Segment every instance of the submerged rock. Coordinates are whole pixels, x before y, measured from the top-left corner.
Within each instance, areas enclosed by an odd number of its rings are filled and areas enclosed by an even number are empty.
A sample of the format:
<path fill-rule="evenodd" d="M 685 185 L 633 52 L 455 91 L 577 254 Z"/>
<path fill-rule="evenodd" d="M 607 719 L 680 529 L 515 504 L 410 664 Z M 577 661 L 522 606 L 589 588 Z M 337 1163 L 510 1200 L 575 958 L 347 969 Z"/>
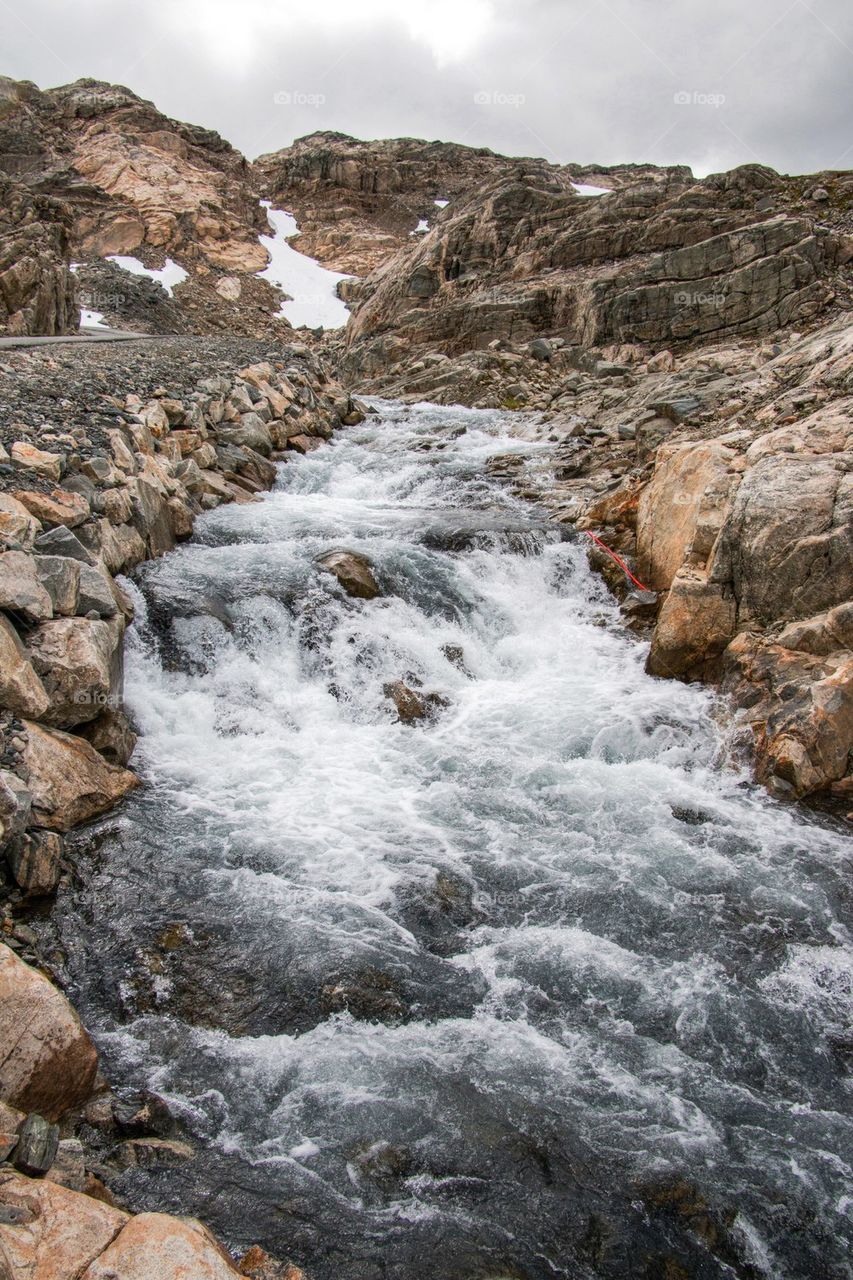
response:
<path fill-rule="evenodd" d="M 399 721 L 405 724 L 412 724 L 420 721 L 434 719 L 441 709 L 449 705 L 448 700 L 436 692 L 420 693 L 413 690 L 400 679 L 383 685 L 383 693 L 396 707 Z"/>
<path fill-rule="evenodd" d="M 358 553 L 343 550 L 329 552 L 318 558 L 317 563 L 321 570 L 334 576 L 349 596 L 362 599 L 374 599 L 382 593 L 374 575 L 372 565 L 368 558 Z"/>

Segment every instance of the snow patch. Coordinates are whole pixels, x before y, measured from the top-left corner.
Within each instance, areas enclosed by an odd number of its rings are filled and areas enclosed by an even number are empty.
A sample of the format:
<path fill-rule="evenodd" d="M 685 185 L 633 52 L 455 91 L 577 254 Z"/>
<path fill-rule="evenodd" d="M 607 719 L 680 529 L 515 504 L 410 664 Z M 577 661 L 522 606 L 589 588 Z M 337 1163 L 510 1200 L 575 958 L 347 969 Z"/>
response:
<path fill-rule="evenodd" d="M 103 313 L 93 310 L 81 309 L 80 328 L 88 328 L 109 329 L 109 326 L 105 323 Z"/>
<path fill-rule="evenodd" d="M 292 300 L 283 302 L 279 313 L 297 327 L 301 325 L 330 329 L 344 327 L 350 317 L 346 305 L 336 296 L 336 287 L 339 281 L 353 277 L 326 269 L 315 260 L 295 250 L 289 243 L 289 239 L 300 233 L 294 217 L 285 211 L 272 209 L 270 202 L 262 201 L 262 205 L 274 230 L 274 236 L 259 236 L 260 242 L 270 255 L 269 265 L 257 275 L 289 295 Z"/>
<path fill-rule="evenodd" d="M 414 235 L 425 233 L 429 231 L 429 222 L 425 219 L 420 219 L 415 229 L 409 234 Z"/>
<path fill-rule="evenodd" d="M 175 287 L 189 278 L 189 273 L 172 259 L 167 258 L 164 267 L 160 269 L 154 269 L 146 268 L 141 261 L 132 256 L 110 255 L 107 259 L 130 273 L 147 277 L 159 283 L 171 298 Z"/>
<path fill-rule="evenodd" d="M 611 189 L 582 183 L 571 183 L 572 187 L 579 196 L 590 197 L 611 194 Z"/>
<path fill-rule="evenodd" d="M 448 206 L 449 202 L 447 199 L 437 199 L 433 202 L 439 209 L 443 209 Z"/>

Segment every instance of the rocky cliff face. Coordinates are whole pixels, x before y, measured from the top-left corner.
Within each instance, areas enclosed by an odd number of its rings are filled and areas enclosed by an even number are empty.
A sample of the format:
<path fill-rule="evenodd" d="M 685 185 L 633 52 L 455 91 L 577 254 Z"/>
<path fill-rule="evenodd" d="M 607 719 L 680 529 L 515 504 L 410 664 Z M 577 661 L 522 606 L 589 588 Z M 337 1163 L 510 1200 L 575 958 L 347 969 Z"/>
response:
<path fill-rule="evenodd" d="M 68 241 L 72 217 L 69 207 L 56 199 L 32 193 L 28 188 L 0 175 L 0 334 L 15 336 L 34 334 L 62 334 L 77 330 L 79 315 L 74 280 L 67 263 Z"/>
<path fill-rule="evenodd" d="M 171 120 L 126 88 L 88 79 L 42 93 L 34 85 L 5 80 L 0 82 L 0 169 L 36 190 L 67 199 L 73 208 L 72 251 L 81 258 L 134 253 L 147 247 L 225 271 L 261 270 L 267 260 L 257 236 L 267 228 L 253 188 L 251 169 L 245 158 L 213 131 Z"/>
<path fill-rule="evenodd" d="M 565 172 L 546 168 L 500 180 L 448 207 L 428 234 L 390 259 L 359 287 L 348 335 L 351 367 L 369 377 L 424 349 L 452 355 L 484 347 L 497 338 L 518 342 L 544 333 L 586 348 L 620 342 L 697 343 L 740 334 L 763 335 L 786 325 L 802 324 L 847 293 L 839 273 L 850 257 L 848 209 L 853 182 L 847 174 L 800 180 L 785 179 L 758 165 L 696 181 L 682 169 L 643 174 L 603 197 L 579 196 Z M 816 187 L 829 197 L 817 204 L 809 195 Z"/>
<path fill-rule="evenodd" d="M 480 198 L 472 194 L 530 175 L 559 191 L 572 192 L 572 183 L 593 185 L 599 183 L 615 189 L 646 177 L 657 178 L 663 172 L 651 164 L 609 167 L 551 164 L 540 159 L 504 157 L 484 148 L 408 138 L 364 141 L 337 133 L 321 132 L 298 139 L 292 146 L 260 157 L 254 164 L 265 193 L 294 212 L 303 232 L 299 248 L 338 270 L 366 277 L 399 252 L 406 256 L 420 245 L 424 226 L 433 227 L 448 204 L 455 209 Z M 689 177 L 686 167 L 671 171 Z"/>

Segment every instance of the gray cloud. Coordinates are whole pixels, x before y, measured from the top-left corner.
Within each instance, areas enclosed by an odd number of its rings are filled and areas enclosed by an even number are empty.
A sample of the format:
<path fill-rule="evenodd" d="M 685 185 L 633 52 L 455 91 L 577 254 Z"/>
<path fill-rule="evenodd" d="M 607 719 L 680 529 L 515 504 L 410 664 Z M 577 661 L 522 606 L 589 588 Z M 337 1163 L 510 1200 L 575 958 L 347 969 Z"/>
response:
<path fill-rule="evenodd" d="M 125 83 L 170 115 L 214 127 L 250 156 L 286 145 L 300 134 L 331 128 L 363 137 L 409 135 L 458 141 L 519 155 L 541 155 L 556 161 L 689 163 L 700 173 L 757 160 L 789 173 L 849 167 L 853 153 L 853 13 L 847 0 L 715 0 L 530 0 L 524 5 L 500 0 L 422 0 L 417 6 L 373 0 L 345 8 L 340 0 L 317 0 L 312 8 L 285 0 L 171 0 L 135 0 L 134 4 L 105 0 L 1 0 L 6 73 L 49 86 L 87 75 Z"/>

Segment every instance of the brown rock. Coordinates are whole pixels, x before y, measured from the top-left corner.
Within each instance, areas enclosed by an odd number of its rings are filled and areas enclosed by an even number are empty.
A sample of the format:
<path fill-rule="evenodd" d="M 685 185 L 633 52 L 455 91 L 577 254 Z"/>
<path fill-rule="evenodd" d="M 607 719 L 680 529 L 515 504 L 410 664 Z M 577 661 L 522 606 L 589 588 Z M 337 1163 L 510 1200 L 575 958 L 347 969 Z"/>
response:
<path fill-rule="evenodd" d="M 317 563 L 321 571 L 331 574 L 335 577 L 349 596 L 364 599 L 372 599 L 382 594 L 374 576 L 371 563 L 365 556 L 350 551 L 331 551 L 319 557 Z"/>
<path fill-rule="evenodd" d="M 323 440 L 301 433 L 288 436 L 286 442 L 286 448 L 297 453 L 304 455 L 320 447 Z"/>
<path fill-rule="evenodd" d="M 19 1174 L 0 1172 L 0 1200 L 6 1223 L 0 1231 L 0 1261 L 5 1262 L 8 1276 L 28 1280 L 75 1280 L 84 1273 L 89 1264 L 108 1246 L 128 1220 L 128 1214 L 49 1181 L 29 1179 Z"/>
<path fill-rule="evenodd" d="M 124 628 L 123 618 L 107 621 L 76 617 L 57 619 L 44 623 L 29 636 L 26 647 L 29 657 L 50 699 L 49 709 L 41 717 L 46 723 L 59 728 L 70 728 L 96 719 L 106 707 L 114 704 L 121 695 L 121 658 L 120 649 Z"/>
<path fill-rule="evenodd" d="M 293 1264 L 277 1260 L 255 1244 L 243 1256 L 239 1263 L 239 1274 L 251 1280 L 305 1280 L 305 1273 Z"/>
<path fill-rule="evenodd" d="M 12 444 L 10 452 L 12 460 L 18 467 L 34 471 L 48 479 L 58 482 L 61 477 L 63 460 L 61 455 L 41 450 L 25 442 L 18 441 Z"/>
<path fill-rule="evenodd" d="M 63 525 L 69 528 L 77 527 L 88 519 L 90 514 L 89 503 L 81 494 L 54 488 L 49 495 L 34 491 L 15 490 L 14 496 L 27 510 L 47 528 L 57 527 Z"/>
<path fill-rule="evenodd" d="M 640 497 L 637 515 L 638 577 L 653 590 L 668 589 L 692 548 L 703 514 L 710 511 L 719 526 L 723 520 L 732 481 L 728 468 L 733 452 L 717 443 L 712 444 L 663 446 L 658 452 L 654 477 Z"/>
<path fill-rule="evenodd" d="M 20 502 L 5 493 L 0 493 L 0 548 L 16 543 L 25 550 L 31 550 L 36 537 L 41 531 L 41 525 Z"/>
<path fill-rule="evenodd" d="M 447 700 L 437 693 L 422 694 L 413 690 L 402 681 L 398 680 L 383 685 L 383 692 L 388 699 L 392 701 L 397 710 L 399 722 L 410 724 L 434 718 L 439 710 L 448 705 Z"/>
<path fill-rule="evenodd" d="M 93 1261 L 81 1276 L 80 1280 L 142 1280 L 232 1280 L 239 1274 L 228 1256 L 209 1231 L 200 1223 L 192 1219 L 179 1219 L 156 1213 L 144 1213 L 131 1218 L 109 1246 Z"/>
<path fill-rule="evenodd" d="M 61 870 L 61 861 L 64 847 L 62 838 L 57 832 L 43 831 L 33 831 L 25 835 L 15 844 L 7 855 L 14 879 L 25 895 L 42 896 L 53 893 L 58 886 Z"/>
<path fill-rule="evenodd" d="M 649 673 L 656 676 L 696 679 L 713 677 L 717 661 L 734 636 L 736 628 L 736 606 L 733 596 L 701 576 L 682 571 L 674 580 L 661 609 L 654 632 L 646 668 Z"/>
<path fill-rule="evenodd" d="M 124 712 L 113 706 L 107 706 L 96 719 L 78 729 L 79 734 L 89 742 L 101 756 L 111 764 L 124 767 L 128 762 L 134 751 L 137 739 Z"/>
<path fill-rule="evenodd" d="M 19 715 L 38 718 L 45 714 L 50 704 L 50 698 L 29 659 L 22 643 L 11 623 L 0 614 L 0 704 Z"/>
<path fill-rule="evenodd" d="M 853 661 L 847 653 L 825 659 L 787 649 L 746 632 L 738 636 L 726 650 L 723 690 L 735 699 L 753 733 L 758 777 L 782 798 L 795 799 L 826 790 L 847 776 L 850 753 L 853 749 Z"/>
<path fill-rule="evenodd" d="M 8 551 L 0 554 L 0 608 L 19 613 L 31 621 L 41 621 L 52 617 L 52 603 L 49 595 L 39 579 L 33 557 L 20 551 Z"/>
<path fill-rule="evenodd" d="M 88 743 L 73 735 L 50 729 L 28 721 L 26 725 L 28 739 L 24 752 L 24 759 L 30 775 L 30 787 L 32 792 L 34 825 L 64 832 L 112 807 L 120 798 L 139 785 L 139 780 L 131 772 L 108 764 Z"/>
<path fill-rule="evenodd" d="M 6 1160 L 18 1142 L 18 1131 L 25 1118 L 25 1113 L 0 1101 L 0 1163 Z M 2 1195 L 0 1195 L 0 1206 L 2 1203 Z"/>
<path fill-rule="evenodd" d="M 39 1112 L 50 1120 L 55 1120 L 67 1110 L 84 1102 L 91 1092 L 97 1071 L 97 1052 L 76 1014 L 64 996 L 42 975 L 19 959 L 7 946 L 0 945 L 0 1099 L 22 1110 Z"/>

